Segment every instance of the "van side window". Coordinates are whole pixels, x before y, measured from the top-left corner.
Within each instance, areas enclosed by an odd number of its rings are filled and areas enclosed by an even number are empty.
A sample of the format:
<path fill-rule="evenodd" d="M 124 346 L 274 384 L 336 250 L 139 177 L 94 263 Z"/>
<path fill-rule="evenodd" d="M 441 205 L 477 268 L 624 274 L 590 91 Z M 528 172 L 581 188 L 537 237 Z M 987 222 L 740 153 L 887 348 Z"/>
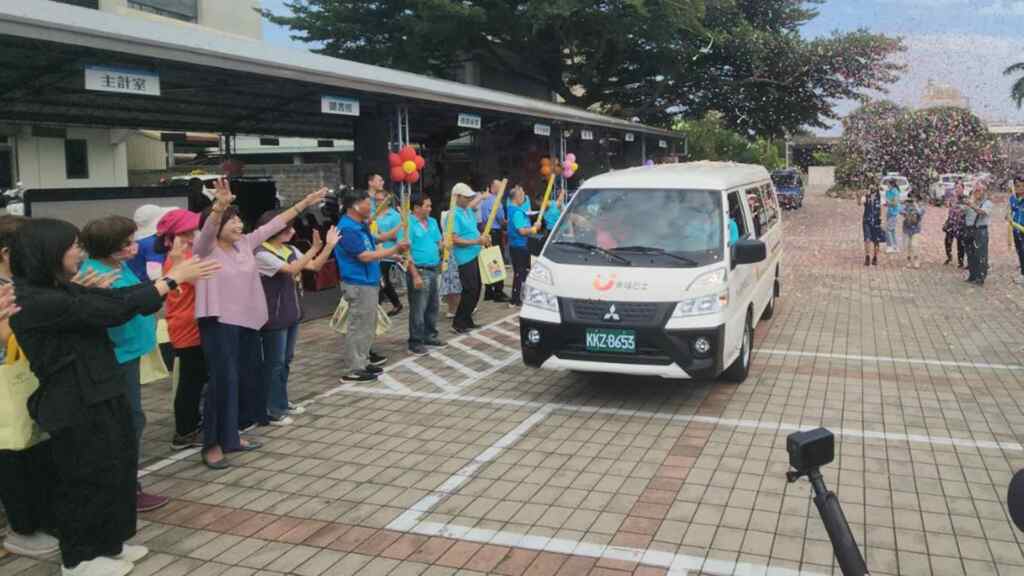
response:
<path fill-rule="evenodd" d="M 749 188 L 743 192 L 748 203 L 753 222 L 755 238 L 760 238 L 766 230 L 764 217 L 763 204 L 758 188 Z"/>
<path fill-rule="evenodd" d="M 729 219 L 735 223 L 738 229 L 738 234 L 739 238 L 745 238 L 749 237 L 749 231 L 747 228 L 747 223 L 742 210 L 739 193 L 735 191 L 728 194 L 729 214 Z"/>
<path fill-rule="evenodd" d="M 764 210 L 765 233 L 770 230 L 778 223 L 780 211 L 775 191 L 771 183 L 765 183 L 761 188 L 762 203 Z"/>
<path fill-rule="evenodd" d="M 779 219 L 779 210 L 775 194 L 770 184 L 766 184 L 746 190 L 754 222 L 756 237 L 760 238 L 774 228 Z"/>

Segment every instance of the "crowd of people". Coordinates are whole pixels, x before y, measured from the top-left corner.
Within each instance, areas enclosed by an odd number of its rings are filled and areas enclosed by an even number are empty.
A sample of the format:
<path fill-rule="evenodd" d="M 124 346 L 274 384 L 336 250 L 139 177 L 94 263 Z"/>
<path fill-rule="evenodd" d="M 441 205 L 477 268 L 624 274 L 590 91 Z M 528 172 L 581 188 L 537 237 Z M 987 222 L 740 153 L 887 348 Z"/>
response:
<path fill-rule="evenodd" d="M 955 256 L 958 269 L 966 270 L 965 281 L 980 286 L 985 284 L 990 271 L 989 256 L 990 230 L 996 210 L 985 182 L 977 181 L 969 191 L 960 179 L 946 192 L 943 202 L 945 217 L 942 227 L 944 235 L 945 265 L 952 265 Z M 914 191 L 901 200 L 901 192 L 895 180 L 890 180 L 884 193 L 880 190 L 871 190 L 860 199 L 863 210 L 862 222 L 865 254 L 864 266 L 877 266 L 880 247 L 884 242 L 886 254 L 906 253 L 907 267 L 917 269 L 921 267 L 920 245 L 916 240 L 921 233 L 926 213 L 926 202 Z M 1024 286 L 1024 177 L 1017 175 L 1005 218 L 1012 228 L 1013 243 L 1020 267 L 1020 275 L 1013 281 Z M 902 242 L 898 231 L 902 227 Z"/>
<path fill-rule="evenodd" d="M 158 338 L 161 316 L 176 364 L 172 450 L 196 449 L 208 469 L 230 469 L 229 453 L 260 449 L 260 442 L 244 434 L 257 426 L 287 426 L 304 408 L 289 401 L 288 380 L 302 314 L 300 273 L 320 270 L 333 257 L 338 266 L 342 298 L 348 305 L 342 382 L 377 380 L 388 358 L 373 352 L 380 305 L 389 302 L 391 318 L 406 310 L 393 281 L 397 271 L 405 272 L 410 354 L 423 355 L 445 344 L 438 328 L 441 300 L 446 299 L 453 332 L 462 334 L 479 328 L 473 317 L 481 298 L 518 307 L 530 263 L 529 241 L 557 222 L 565 194 L 554 200 L 542 221 L 531 223 L 531 203 L 522 185 L 506 188 L 497 180 L 481 194 L 461 182 L 453 187 L 454 211 L 435 220 L 431 197 L 414 193 L 409 201 L 410 214 L 401 215 L 380 174 L 369 174 L 365 190 L 348 190 L 341 199 L 341 219 L 322 236 L 314 230 L 308 251 L 295 247 L 293 219 L 325 198 L 326 189 L 313 192 L 290 208 L 264 213 L 247 234 L 228 181 L 218 180 L 213 204 L 201 213 L 144 205 L 130 218 L 112 215 L 89 222 L 81 230 L 64 221 L 0 216 L 0 339 L 0 362 L 25 361 L 39 384 L 23 406 L 10 406 L 38 431 L 18 445 L 0 442 L 0 498 L 10 522 L 4 546 L 12 552 L 34 557 L 61 555 L 64 575 L 126 575 L 148 552 L 145 547 L 125 544 L 135 534 L 137 514 L 166 505 L 167 497 L 145 493 L 137 479 L 146 418 L 143 401 L 148 362 L 162 358 Z M 506 246 L 514 269 L 511 297 L 498 281 L 484 287 L 477 259 L 481 249 L 494 245 Z M 493 210 L 493 229 L 485 226 Z"/>

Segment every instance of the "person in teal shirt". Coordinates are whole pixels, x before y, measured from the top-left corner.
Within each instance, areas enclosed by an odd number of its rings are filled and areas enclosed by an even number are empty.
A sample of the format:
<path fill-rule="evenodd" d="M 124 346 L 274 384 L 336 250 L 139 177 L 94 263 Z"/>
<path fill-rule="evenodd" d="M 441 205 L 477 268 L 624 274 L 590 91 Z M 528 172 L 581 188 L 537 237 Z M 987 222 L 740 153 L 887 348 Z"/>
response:
<path fill-rule="evenodd" d="M 121 273 L 111 288 L 126 288 L 142 283 L 127 264 L 138 252 L 138 245 L 133 239 L 138 226 L 133 220 L 120 216 L 111 216 L 90 222 L 83 228 L 80 239 L 90 257 L 82 264 L 82 272 L 94 271 L 102 275 L 116 271 Z M 140 455 L 142 436 L 146 421 L 141 400 L 141 358 L 155 349 L 157 345 L 155 316 L 137 315 L 124 324 L 108 329 L 108 334 L 113 344 L 116 357 L 122 371 L 126 388 L 124 392 L 131 405 L 133 424 Z M 140 485 L 137 489 L 137 510 L 141 512 L 157 509 L 169 501 L 166 497 L 143 493 Z"/>
<path fill-rule="evenodd" d="M 408 297 L 410 310 L 408 347 L 413 355 L 424 355 L 428 353 L 428 347 L 439 347 L 445 344 L 440 340 L 437 328 L 439 304 L 441 249 L 443 237 L 437 221 L 431 217 L 432 201 L 426 194 L 415 194 L 411 200 L 412 217 L 409 222 L 408 229 L 411 260 L 408 265 L 407 274 Z M 405 230 L 400 230 L 398 234 L 399 241 L 405 239 Z"/>
<path fill-rule="evenodd" d="M 384 185 L 383 177 L 375 173 L 368 176 L 367 182 L 371 193 L 371 213 L 376 216 L 374 221 L 376 225 L 375 236 L 376 241 L 385 249 L 390 249 L 396 246 L 396 238 L 401 222 L 401 216 Z M 386 259 L 381 261 L 381 271 L 383 282 L 383 286 L 379 293 L 379 303 L 383 304 L 385 300 L 389 301 L 392 307 L 389 316 L 395 316 L 401 312 L 403 308 L 401 301 L 392 281 L 391 270 L 396 264 L 395 259 Z M 388 207 L 378 214 L 378 206 L 383 206 L 384 202 L 388 202 Z"/>
<path fill-rule="evenodd" d="M 477 259 L 483 247 L 490 246 L 490 237 L 481 235 L 477 225 L 477 217 L 471 206 L 477 193 L 464 183 L 458 183 L 453 188 L 452 193 L 456 198 L 457 205 L 452 233 L 452 238 L 454 257 L 459 270 L 459 277 L 462 287 L 460 302 L 453 321 L 453 329 L 458 333 L 465 333 L 479 326 L 473 320 L 472 314 L 479 300 L 482 287 L 482 282 Z"/>
<path fill-rule="evenodd" d="M 524 189 L 520 186 L 515 186 L 512 190 L 510 197 L 509 214 L 509 251 L 514 273 L 510 306 L 517 307 L 522 306 L 522 286 L 529 274 L 531 263 L 531 257 L 528 247 L 528 238 L 532 233 L 532 225 L 527 214 L 529 207 L 529 202 Z"/>
<path fill-rule="evenodd" d="M 566 190 L 562 190 L 558 195 L 556 201 L 552 204 L 548 206 L 543 217 L 543 221 L 547 232 L 551 231 L 557 223 L 564 208 Z"/>

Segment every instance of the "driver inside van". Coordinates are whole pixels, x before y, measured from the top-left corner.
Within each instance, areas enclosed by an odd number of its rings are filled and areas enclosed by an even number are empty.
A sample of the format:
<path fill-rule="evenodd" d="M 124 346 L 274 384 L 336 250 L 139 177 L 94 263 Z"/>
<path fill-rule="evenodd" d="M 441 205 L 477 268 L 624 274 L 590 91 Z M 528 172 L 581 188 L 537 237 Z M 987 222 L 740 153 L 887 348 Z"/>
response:
<path fill-rule="evenodd" d="M 685 221 L 680 239 L 680 250 L 687 252 L 697 252 L 717 249 L 720 245 L 721 231 L 721 223 L 716 217 L 716 211 L 711 195 L 704 193 L 688 193 L 683 195 L 682 205 Z"/>

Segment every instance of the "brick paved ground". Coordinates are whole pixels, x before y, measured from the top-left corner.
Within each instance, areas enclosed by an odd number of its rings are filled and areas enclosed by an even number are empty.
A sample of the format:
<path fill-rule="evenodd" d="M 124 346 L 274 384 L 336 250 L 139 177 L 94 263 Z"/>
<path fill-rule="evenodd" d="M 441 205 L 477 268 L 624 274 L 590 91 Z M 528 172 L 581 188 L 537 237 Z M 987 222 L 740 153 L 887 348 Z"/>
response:
<path fill-rule="evenodd" d="M 899 257 L 888 257 L 878 268 L 863 267 L 858 207 L 816 196 L 787 218 L 784 294 L 774 319 L 759 326 L 751 377 L 742 385 L 586 377 L 524 369 L 518 359 L 515 320 L 504 307 L 486 306 L 481 317 L 494 325 L 476 336 L 458 339 L 437 357 L 401 360 L 404 329 L 399 328 L 379 347 L 396 360 L 380 384 L 339 387 L 339 340 L 322 321 L 304 325 L 293 371 L 293 397 L 310 402 L 293 427 L 259 430 L 265 449 L 231 457 L 235 467 L 225 472 L 209 471 L 192 454 L 169 462 L 169 385 L 147 386 L 146 486 L 175 499 L 167 508 L 142 517 L 138 539 L 154 551 L 133 574 L 362 574 L 368 575 L 523 574 L 835 574 L 831 549 L 804 482 L 787 486 L 784 437 L 796 427 L 828 426 L 838 433 L 837 461 L 826 469 L 827 482 L 837 492 L 874 574 L 1022 574 L 1024 566 L 1020 537 L 1007 519 L 1003 496 L 1012 471 L 1024 467 L 1024 417 L 1018 397 L 1024 381 L 1024 343 L 1018 335 L 1024 289 L 1013 285 L 1004 229 L 993 229 L 993 277 L 985 289 L 967 286 L 956 271 L 942 265 L 939 209 L 926 215 L 923 270 L 906 270 Z M 0 574 L 54 574 L 57 566 L 10 557 L 0 560 Z"/>

